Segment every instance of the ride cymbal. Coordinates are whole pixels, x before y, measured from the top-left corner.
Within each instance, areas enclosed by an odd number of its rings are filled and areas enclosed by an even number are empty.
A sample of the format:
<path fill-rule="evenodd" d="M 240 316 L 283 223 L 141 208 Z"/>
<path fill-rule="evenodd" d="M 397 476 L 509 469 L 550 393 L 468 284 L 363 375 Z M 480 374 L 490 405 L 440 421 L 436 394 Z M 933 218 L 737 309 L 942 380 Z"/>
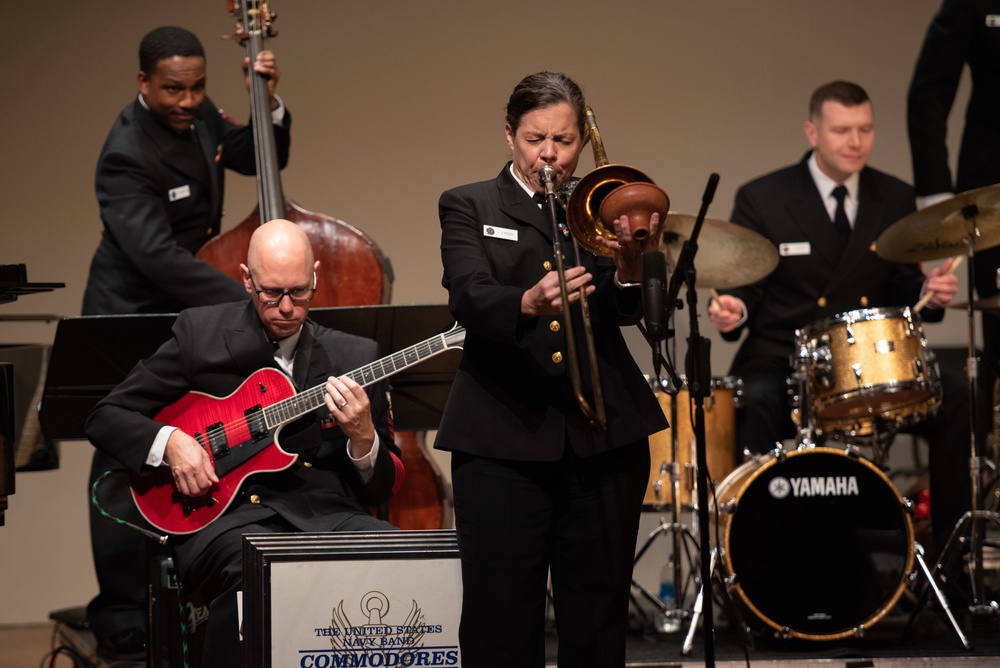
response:
<path fill-rule="evenodd" d="M 1000 313 L 1000 294 L 999 294 L 974 301 L 972 305 L 973 310 L 988 311 L 992 311 Z M 968 302 L 954 302 L 947 305 L 947 308 L 963 310 L 967 310 Z"/>
<path fill-rule="evenodd" d="M 778 251 L 768 239 L 751 230 L 727 221 L 705 217 L 698 239 L 698 250 L 694 260 L 697 287 L 705 288 L 728 289 L 748 285 L 770 274 L 778 264 Z M 668 212 L 661 239 L 661 246 L 669 263 L 674 266 L 680 256 L 684 242 L 691 238 L 697 216 L 674 212 Z"/>
<path fill-rule="evenodd" d="M 966 240 L 978 227 L 978 235 L 973 237 L 973 250 L 978 251 L 1000 245 L 1000 184 L 968 191 L 913 213 L 892 224 L 877 238 L 876 251 L 879 256 L 888 261 L 913 263 L 938 259 L 964 254 L 966 250 Z"/>

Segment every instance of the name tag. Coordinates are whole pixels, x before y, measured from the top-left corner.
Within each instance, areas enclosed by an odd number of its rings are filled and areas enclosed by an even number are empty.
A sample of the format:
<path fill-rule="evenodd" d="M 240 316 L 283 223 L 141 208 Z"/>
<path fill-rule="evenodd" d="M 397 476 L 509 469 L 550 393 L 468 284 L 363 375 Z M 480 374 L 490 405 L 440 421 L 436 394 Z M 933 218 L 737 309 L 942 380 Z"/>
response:
<path fill-rule="evenodd" d="M 793 243 L 783 243 L 778 246 L 780 256 L 796 256 L 811 255 L 811 247 L 810 242 L 795 242 Z"/>
<path fill-rule="evenodd" d="M 1000 27 L 1000 15 L 990 14 L 985 17 L 985 23 L 986 27 Z"/>
<path fill-rule="evenodd" d="M 186 198 L 192 196 L 189 184 L 168 190 L 168 200 L 171 202 Z"/>
<path fill-rule="evenodd" d="M 483 231 L 484 236 L 511 241 L 518 241 L 518 231 L 514 229 L 509 229 L 486 225 L 484 224 Z"/>

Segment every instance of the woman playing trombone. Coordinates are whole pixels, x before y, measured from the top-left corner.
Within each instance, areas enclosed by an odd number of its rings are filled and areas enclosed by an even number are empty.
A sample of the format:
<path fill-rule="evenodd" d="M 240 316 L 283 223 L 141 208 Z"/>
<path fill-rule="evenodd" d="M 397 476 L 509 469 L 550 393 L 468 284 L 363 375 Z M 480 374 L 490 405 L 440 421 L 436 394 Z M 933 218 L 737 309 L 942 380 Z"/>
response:
<path fill-rule="evenodd" d="M 630 581 L 641 507 L 649 472 L 648 435 L 668 427 L 662 411 L 627 348 L 620 329 L 641 317 L 641 253 L 658 247 L 658 215 L 650 218 L 650 233 L 642 242 L 634 238 L 626 215 L 614 222 L 614 240 L 600 239 L 610 258 L 581 251 L 578 265 L 564 270 L 565 293 L 555 270 L 554 244 L 570 241 L 565 225 L 548 217 L 561 208 L 542 204 L 542 167 L 551 166 L 554 187 L 570 180 L 585 144 L 585 102 L 579 87 L 563 74 L 542 72 L 526 76 L 515 88 L 507 103 L 505 133 L 513 157 L 494 179 L 450 189 L 440 197 L 441 250 L 450 311 L 468 331 L 462 360 L 440 426 L 435 448 L 451 451 L 456 521 L 462 560 L 463 602 L 460 636 L 463 666 L 544 666 L 544 615 L 549 571 L 559 640 L 559 667 L 624 666 Z M 567 315 L 577 350 L 594 349 L 596 366 L 584 356 L 568 360 Z M 569 364 L 578 364 L 585 400 L 578 400 Z M 597 425 L 590 411 L 597 395 L 607 422 Z M 590 323 L 581 317 L 581 299 L 588 300 Z"/>

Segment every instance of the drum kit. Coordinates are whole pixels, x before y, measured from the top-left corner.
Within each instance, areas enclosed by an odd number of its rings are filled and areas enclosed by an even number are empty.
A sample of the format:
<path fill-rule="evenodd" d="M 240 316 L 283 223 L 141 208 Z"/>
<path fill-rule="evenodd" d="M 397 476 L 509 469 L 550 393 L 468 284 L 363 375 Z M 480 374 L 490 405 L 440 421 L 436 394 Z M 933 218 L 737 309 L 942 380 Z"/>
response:
<path fill-rule="evenodd" d="M 798 329 L 789 384 L 796 388 L 793 416 L 799 431 L 797 447 L 754 456 L 740 464 L 736 460 L 735 416 L 743 395 L 742 381 L 732 377 L 714 378 L 704 411 L 705 453 L 714 488 L 708 530 L 714 536 L 710 570 L 735 608 L 778 637 L 823 641 L 861 635 L 894 607 L 909 583 L 917 580 L 915 561 L 925 581 L 915 615 L 933 593 L 965 648 L 972 646 L 960 628 L 937 581 L 955 553 L 967 550 L 971 585 L 970 613 L 997 614 L 997 603 L 985 603 L 982 556 L 986 524 L 1000 525 L 996 512 L 979 508 L 979 474 L 984 467 L 971 429 L 972 508 L 956 526 L 933 570 L 925 563 L 915 537 L 909 506 L 885 474 L 888 445 L 898 430 L 930 418 L 940 406 L 942 393 L 937 364 L 913 307 L 852 310 Z M 1000 185 L 964 193 L 898 220 L 879 236 L 875 250 L 885 261 L 913 263 L 965 254 L 969 291 L 968 302 L 950 305 L 968 313 L 970 425 L 976 424 L 974 311 L 1000 312 L 1000 296 L 973 301 L 973 253 L 1000 245 Z M 681 548 L 688 557 L 691 574 L 699 572 L 686 541 L 696 544 L 695 532 L 680 521 L 680 510 L 697 508 L 695 441 L 685 382 L 651 381 L 672 428 L 650 437 L 651 469 L 643 506 L 648 510 L 672 509 L 672 521 L 663 518 L 634 557 L 637 563 L 660 534 L 673 534 L 674 583 L 682 583 Z M 748 285 L 768 276 L 778 264 L 777 248 L 766 238 L 733 223 L 705 218 L 695 264 L 699 288 L 726 289 Z M 689 236 L 695 217 L 671 212 L 666 217 L 661 247 L 669 262 Z M 692 608 L 667 612 L 692 620 L 682 653 L 689 653 L 705 590 L 703 581 Z M 633 579 L 633 588 L 657 606 L 661 601 Z M 859 446 L 872 446 L 871 456 L 862 455 Z"/>

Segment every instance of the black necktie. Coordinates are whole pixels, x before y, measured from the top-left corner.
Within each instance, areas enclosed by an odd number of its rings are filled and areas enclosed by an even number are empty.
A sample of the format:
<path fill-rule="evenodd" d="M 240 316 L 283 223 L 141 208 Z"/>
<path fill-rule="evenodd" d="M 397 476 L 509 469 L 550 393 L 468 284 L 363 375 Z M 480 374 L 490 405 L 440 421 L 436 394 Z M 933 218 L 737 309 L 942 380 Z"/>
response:
<path fill-rule="evenodd" d="M 546 195 L 540 193 L 536 193 L 533 195 L 533 199 L 538 206 L 544 206 L 546 199 Z"/>
<path fill-rule="evenodd" d="M 837 206 L 833 222 L 836 230 L 843 244 L 846 245 L 851 233 L 851 226 L 846 213 L 844 202 L 848 191 L 844 185 L 839 185 L 832 190 L 832 195 L 837 201 Z"/>

